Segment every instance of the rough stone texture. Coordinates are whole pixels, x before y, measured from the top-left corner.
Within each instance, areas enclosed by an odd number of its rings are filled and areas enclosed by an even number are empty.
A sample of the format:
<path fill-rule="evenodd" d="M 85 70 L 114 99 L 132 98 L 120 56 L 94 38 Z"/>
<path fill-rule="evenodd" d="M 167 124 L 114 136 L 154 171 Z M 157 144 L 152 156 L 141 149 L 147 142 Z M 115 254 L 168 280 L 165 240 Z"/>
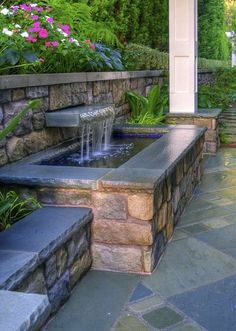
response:
<path fill-rule="evenodd" d="M 19 285 L 16 290 L 20 292 L 34 293 L 41 294 L 45 294 L 47 293 L 46 284 L 44 276 L 43 269 L 42 268 L 38 268 L 37 270 L 33 272 L 30 276 Z"/>
<path fill-rule="evenodd" d="M 24 147 L 24 142 L 21 138 L 13 137 L 13 138 L 8 140 L 7 143 L 6 148 L 9 161 L 13 162 L 21 159 L 27 155 L 27 154 Z"/>
<path fill-rule="evenodd" d="M 131 222 L 121 221 L 115 220 L 117 221 L 103 220 L 95 220 L 93 223 L 93 240 L 98 242 L 111 244 L 138 245 L 152 245 L 153 242 L 152 229 L 151 223 L 147 222 L 143 223 L 144 222 Z"/>
<path fill-rule="evenodd" d="M 93 196 L 93 204 L 95 208 L 95 214 L 97 219 L 116 219 L 123 220 L 127 219 L 127 205 L 126 196 L 123 196 L 118 194 L 102 193 L 94 193 Z"/>
<path fill-rule="evenodd" d="M 53 255 L 46 261 L 45 266 L 45 276 L 47 287 L 49 287 L 50 288 L 55 282 L 57 278 L 57 260 L 56 255 Z"/>
<path fill-rule="evenodd" d="M 93 267 L 97 269 L 110 270 L 128 272 L 140 272 L 143 270 L 142 261 L 142 252 L 141 248 L 135 247 L 112 245 L 104 245 L 95 243 L 92 245 L 93 261 Z"/>
<path fill-rule="evenodd" d="M 0 330 L 5 331 L 14 331 L 39 330 L 43 325 L 46 321 L 49 316 L 51 309 L 47 296 L 43 295 L 31 294 L 20 293 L 7 291 L 0 291 L 0 311 L 4 314 L 4 318 L 0 318 Z"/>
<path fill-rule="evenodd" d="M 25 98 L 25 90 L 23 89 L 16 89 L 12 91 L 12 99 L 13 101 L 17 101 L 21 100 Z"/>
<path fill-rule="evenodd" d="M 62 247 L 57 251 L 56 255 L 57 265 L 58 277 L 60 278 L 65 271 L 67 266 L 67 259 L 68 255 L 66 249 L 63 247 Z"/>
<path fill-rule="evenodd" d="M 153 197 L 152 195 L 144 194 L 136 194 L 134 195 L 129 195 L 128 198 L 128 211 L 130 216 L 139 219 L 146 221 L 152 220 L 154 212 L 153 203 Z"/>
<path fill-rule="evenodd" d="M 44 113 L 35 113 L 37 114 L 33 114 L 32 121 L 33 126 L 34 130 L 42 130 L 44 128 L 45 124 L 45 117 Z"/>
<path fill-rule="evenodd" d="M 69 272 L 67 271 L 55 284 L 48 292 L 49 301 L 50 301 L 52 308 L 52 312 L 56 312 L 59 308 L 62 304 L 63 305 L 70 295 L 70 283 Z"/>
<path fill-rule="evenodd" d="M 55 85 L 50 87 L 50 110 L 54 110 L 70 106 L 71 104 L 71 88 L 69 84 L 65 85 Z"/>
<path fill-rule="evenodd" d="M 76 260 L 73 264 L 70 269 L 70 286 L 73 288 L 81 278 L 89 269 L 91 267 L 92 261 L 91 252 L 88 250 L 86 250 L 79 260 Z"/>
<path fill-rule="evenodd" d="M 31 99 L 44 97 L 48 96 L 49 91 L 48 86 L 42 86 L 38 87 L 31 87 L 26 89 L 26 94 L 27 98 Z"/>
<path fill-rule="evenodd" d="M 65 189 L 57 189 L 43 188 L 38 191 L 40 201 L 41 201 L 46 204 L 66 205 L 69 204 L 72 206 L 91 205 L 91 199 L 92 201 L 91 192 L 87 190 Z"/>

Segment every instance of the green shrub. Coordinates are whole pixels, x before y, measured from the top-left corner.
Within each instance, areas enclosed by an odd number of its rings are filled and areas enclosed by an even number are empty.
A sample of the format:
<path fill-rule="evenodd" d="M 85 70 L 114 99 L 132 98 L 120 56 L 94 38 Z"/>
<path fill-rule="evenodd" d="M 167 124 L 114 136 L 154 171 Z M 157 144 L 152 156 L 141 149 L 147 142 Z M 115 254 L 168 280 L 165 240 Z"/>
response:
<path fill-rule="evenodd" d="M 158 85 L 152 88 L 149 92 L 147 98 L 133 91 L 126 91 L 126 97 L 128 101 L 129 105 L 131 109 L 131 118 L 129 122 L 131 124 L 162 124 L 165 118 L 164 112 L 168 102 L 168 97 L 166 91 Z"/>
<path fill-rule="evenodd" d="M 223 111 L 228 109 L 232 103 L 236 101 L 236 68 L 222 68 L 215 71 L 213 78 L 213 83 L 209 85 L 203 85 L 199 86 L 199 91 L 198 95 L 199 101 L 199 108 L 221 108 Z"/>
<path fill-rule="evenodd" d="M 154 49 L 144 46 L 136 44 L 128 44 L 123 53 L 123 60 L 125 65 L 128 70 L 141 70 L 158 69 L 162 69 L 166 70 L 169 66 L 169 57 L 168 53 L 158 51 L 158 50 Z M 198 64 L 199 69 L 212 69 L 229 67 L 230 63 L 228 61 L 224 61 L 204 59 L 200 58 Z"/>

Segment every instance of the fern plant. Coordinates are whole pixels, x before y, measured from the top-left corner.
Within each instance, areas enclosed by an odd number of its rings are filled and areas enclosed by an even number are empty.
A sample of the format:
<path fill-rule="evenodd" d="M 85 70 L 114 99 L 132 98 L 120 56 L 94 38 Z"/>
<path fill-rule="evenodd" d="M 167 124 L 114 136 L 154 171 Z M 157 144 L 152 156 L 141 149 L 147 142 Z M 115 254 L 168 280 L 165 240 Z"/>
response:
<path fill-rule="evenodd" d="M 165 116 L 164 112 L 168 102 L 168 97 L 164 91 L 165 90 L 158 85 L 152 88 L 149 92 L 147 97 L 140 95 L 136 92 L 132 91 L 126 91 L 126 97 L 130 106 L 131 110 L 131 118 L 129 122 L 131 124 L 161 124 L 165 121 Z"/>
<path fill-rule="evenodd" d="M 0 192 L 0 231 L 7 229 L 13 224 L 19 220 L 26 216 L 36 209 L 41 207 L 40 203 L 35 199 L 36 198 L 31 197 L 27 199 L 23 199 L 14 191 L 10 191 L 6 192 Z"/>

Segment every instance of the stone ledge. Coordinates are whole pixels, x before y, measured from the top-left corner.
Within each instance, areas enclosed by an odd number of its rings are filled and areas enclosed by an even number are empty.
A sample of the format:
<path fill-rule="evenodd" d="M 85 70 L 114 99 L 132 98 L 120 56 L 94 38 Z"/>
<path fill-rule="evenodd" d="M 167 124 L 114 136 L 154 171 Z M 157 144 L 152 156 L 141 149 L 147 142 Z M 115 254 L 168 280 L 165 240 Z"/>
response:
<path fill-rule="evenodd" d="M 45 86 L 63 84 L 77 83 L 82 82 L 104 81 L 111 80 L 118 80 L 132 78 L 158 77 L 163 74 L 163 70 L 145 70 L 143 71 L 132 71 L 110 72 L 84 72 L 80 73 L 48 74 L 39 74 L 17 75 L 4 75 L 0 77 L 0 89 L 8 89 L 28 87 L 37 86 Z"/>
<path fill-rule="evenodd" d="M 178 117 L 185 118 L 218 118 L 220 115 L 222 111 L 221 109 L 197 109 L 199 110 L 195 113 L 169 113 L 166 115 L 170 118 L 174 118 Z"/>
<path fill-rule="evenodd" d="M 31 331 L 38 330 L 46 321 L 49 316 L 50 312 L 50 305 L 47 296 L 43 295 L 33 294 L 28 294 L 16 292 L 0 291 L 0 309 L 1 313 L 4 318 L 0 318 L 0 330 L 5 331 Z"/>
<path fill-rule="evenodd" d="M 82 228 L 92 221 L 92 210 L 85 208 L 71 208 L 48 207 L 37 210 L 33 213 L 14 225 L 9 229 L 0 233 L 0 258 L 5 267 L 0 269 L 0 288 L 7 289 L 13 289 L 25 278 L 56 251 L 60 246 L 64 245 L 66 241 Z"/>

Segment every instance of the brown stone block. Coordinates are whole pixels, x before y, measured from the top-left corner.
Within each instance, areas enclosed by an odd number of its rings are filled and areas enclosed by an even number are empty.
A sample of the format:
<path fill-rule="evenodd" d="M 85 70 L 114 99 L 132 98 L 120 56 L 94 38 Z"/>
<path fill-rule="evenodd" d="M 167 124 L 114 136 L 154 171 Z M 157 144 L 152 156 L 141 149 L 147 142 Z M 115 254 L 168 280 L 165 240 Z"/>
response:
<path fill-rule="evenodd" d="M 215 154 L 217 151 L 217 142 L 206 142 L 205 145 L 205 152 L 211 154 Z"/>
<path fill-rule="evenodd" d="M 176 185 L 178 185 L 182 179 L 183 178 L 184 170 L 184 162 L 182 161 L 180 161 L 177 165 L 175 169 Z"/>
<path fill-rule="evenodd" d="M 50 86 L 50 110 L 54 110 L 70 106 L 72 97 L 71 96 L 71 88 L 70 84 L 64 84 L 60 85 L 56 85 Z"/>
<path fill-rule="evenodd" d="M 13 90 L 12 91 L 12 99 L 13 101 L 17 101 L 21 100 L 25 98 L 25 90 L 23 89 L 15 89 Z"/>
<path fill-rule="evenodd" d="M 65 271 L 66 269 L 67 263 L 67 259 L 68 255 L 66 249 L 63 247 L 62 247 L 56 252 L 57 268 L 58 274 L 58 278 L 60 278 Z"/>
<path fill-rule="evenodd" d="M 107 245 L 95 243 L 92 245 L 93 267 L 94 269 L 105 270 L 110 270 L 124 272 L 143 272 L 143 259 L 142 248 L 140 247 L 121 246 L 115 245 Z"/>
<path fill-rule="evenodd" d="M 129 195 L 128 198 L 128 211 L 130 216 L 140 220 L 147 221 L 151 220 L 153 218 L 154 214 L 154 201 L 153 196 L 152 194 L 138 193 L 137 194 Z"/>
<path fill-rule="evenodd" d="M 122 195 L 123 194 L 104 193 L 94 192 L 93 195 L 93 203 L 95 214 L 96 219 L 111 219 L 126 220 L 127 218 L 127 201 L 126 196 Z"/>
<path fill-rule="evenodd" d="M 194 124 L 200 126 L 207 127 L 208 129 L 212 129 L 212 120 L 208 118 L 194 118 Z"/>
<path fill-rule="evenodd" d="M 7 141 L 7 154 L 10 161 L 11 162 L 16 161 L 21 159 L 27 155 L 24 147 L 24 143 L 23 139 L 15 137 L 13 137 Z"/>
<path fill-rule="evenodd" d="M 122 221 L 100 220 L 94 220 L 92 225 L 93 233 L 93 238 L 96 242 L 112 244 L 130 245 L 134 244 L 137 245 L 148 245 L 146 246 L 152 245 L 153 241 L 152 224 L 147 222 L 143 223 Z"/>
<path fill-rule="evenodd" d="M 217 140 L 217 132 L 214 130 L 207 130 L 207 132 L 205 134 L 205 140 L 208 142 L 216 142 Z"/>

